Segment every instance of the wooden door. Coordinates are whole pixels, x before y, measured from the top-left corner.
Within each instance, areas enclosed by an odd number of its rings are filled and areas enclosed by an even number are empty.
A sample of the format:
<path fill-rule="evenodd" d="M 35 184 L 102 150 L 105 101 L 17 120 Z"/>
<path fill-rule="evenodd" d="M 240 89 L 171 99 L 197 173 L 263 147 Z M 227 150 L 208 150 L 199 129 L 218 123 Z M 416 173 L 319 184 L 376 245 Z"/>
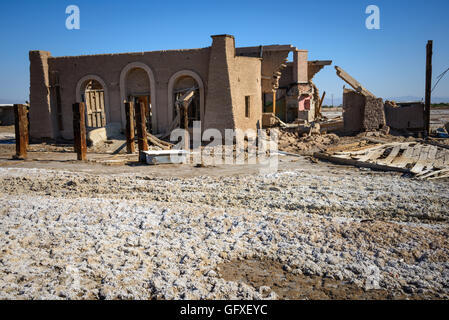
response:
<path fill-rule="evenodd" d="M 86 121 L 88 127 L 104 127 L 106 124 L 105 116 L 104 99 L 104 90 L 91 90 L 87 89 L 85 92 L 86 116 L 87 114 Z"/>

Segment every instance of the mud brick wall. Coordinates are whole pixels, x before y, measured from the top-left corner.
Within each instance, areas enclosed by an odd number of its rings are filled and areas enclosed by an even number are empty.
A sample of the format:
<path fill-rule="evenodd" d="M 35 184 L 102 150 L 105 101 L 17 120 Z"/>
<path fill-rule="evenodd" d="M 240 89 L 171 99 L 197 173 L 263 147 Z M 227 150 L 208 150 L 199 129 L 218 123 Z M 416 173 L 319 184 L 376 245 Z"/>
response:
<path fill-rule="evenodd" d="M 353 133 L 362 131 L 363 118 L 365 102 L 365 96 L 355 91 L 348 89 L 344 89 L 343 98 L 343 111 L 344 131 L 347 133 Z"/>
<path fill-rule="evenodd" d="M 363 130 L 368 131 L 378 130 L 384 128 L 386 125 L 384 106 L 383 98 L 378 98 L 367 96 L 365 98 L 365 102 L 363 116 Z"/>
<path fill-rule="evenodd" d="M 387 125 L 393 129 L 400 130 L 420 130 L 424 129 L 425 124 L 424 119 L 424 104 L 420 103 L 414 103 L 410 104 L 402 105 L 395 107 L 389 104 L 385 104 L 385 112 Z"/>

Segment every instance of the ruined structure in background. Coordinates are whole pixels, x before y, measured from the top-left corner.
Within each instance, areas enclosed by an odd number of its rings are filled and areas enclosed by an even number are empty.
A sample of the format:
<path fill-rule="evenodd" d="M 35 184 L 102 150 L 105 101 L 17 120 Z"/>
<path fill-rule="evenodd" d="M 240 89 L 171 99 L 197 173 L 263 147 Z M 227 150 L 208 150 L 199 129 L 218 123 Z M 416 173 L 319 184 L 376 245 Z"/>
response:
<path fill-rule="evenodd" d="M 371 131 L 382 130 L 388 132 L 390 128 L 399 131 L 423 131 L 425 125 L 424 104 L 419 102 L 405 103 L 397 103 L 390 101 L 383 102 L 383 99 L 376 97 L 342 69 L 336 65 L 335 67 L 338 76 L 351 86 L 354 90 L 344 88 L 343 96 L 343 111 L 344 131 L 347 133 L 356 133 L 362 131 Z"/>
<path fill-rule="evenodd" d="M 391 129 L 399 131 L 407 130 L 408 131 L 423 131 L 425 127 L 425 120 L 424 104 L 421 102 L 409 102 L 397 103 L 390 101 L 385 101 L 385 115 L 387 120 L 387 124 Z"/>
<path fill-rule="evenodd" d="M 215 128 L 222 132 L 226 129 L 256 129 L 262 126 L 262 112 L 274 112 L 282 121 L 291 122 L 300 119 L 313 122 L 315 115 L 315 106 L 320 102 L 317 88 L 312 83 L 313 76 L 332 61 L 308 61 L 308 52 L 289 45 L 276 45 L 236 48 L 234 37 L 230 35 L 215 35 L 209 48 L 145 52 L 139 53 L 107 54 L 65 57 L 53 57 L 47 51 L 30 51 L 30 132 L 32 138 L 73 139 L 72 116 L 72 103 L 85 101 L 87 130 L 120 126 L 124 130 L 126 122 L 125 102 L 144 103 L 149 133 L 162 137 L 184 122 L 176 102 L 188 92 L 192 93 L 188 107 L 188 126 L 191 127 L 193 121 L 201 121 L 202 129 Z M 293 52 L 293 62 L 287 62 L 288 55 Z"/>
<path fill-rule="evenodd" d="M 344 129 L 346 133 L 365 131 L 372 131 L 385 129 L 386 124 L 383 100 L 372 96 L 367 96 L 354 90 L 344 89 L 343 100 L 343 111 Z"/>

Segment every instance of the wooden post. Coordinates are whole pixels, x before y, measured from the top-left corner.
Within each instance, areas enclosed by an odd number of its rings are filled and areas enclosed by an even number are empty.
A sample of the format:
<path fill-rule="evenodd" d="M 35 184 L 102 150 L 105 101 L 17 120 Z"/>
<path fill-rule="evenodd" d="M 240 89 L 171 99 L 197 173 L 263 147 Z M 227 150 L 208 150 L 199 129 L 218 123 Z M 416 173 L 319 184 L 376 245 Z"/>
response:
<path fill-rule="evenodd" d="M 184 120 L 184 150 L 189 150 L 190 140 L 188 129 L 188 125 L 189 121 L 188 116 L 188 110 L 189 104 L 188 102 L 184 102 L 183 104 Z"/>
<path fill-rule="evenodd" d="M 86 137 L 85 114 L 85 107 L 84 103 L 76 103 L 72 105 L 73 109 L 73 122 L 74 144 L 74 149 L 77 154 L 77 159 L 81 161 L 87 161 L 87 150 Z"/>
<path fill-rule="evenodd" d="M 135 147 L 134 140 L 135 136 L 134 133 L 135 129 L 134 126 L 134 106 L 132 102 L 126 102 L 125 104 L 126 120 L 126 132 L 127 150 L 127 154 L 131 154 L 135 153 Z"/>
<path fill-rule="evenodd" d="M 321 113 L 322 107 L 322 106 L 326 93 L 325 91 L 324 91 L 322 96 L 319 102 L 318 110 L 316 110 L 315 115 L 317 117 L 321 117 L 322 115 L 322 111 Z"/>
<path fill-rule="evenodd" d="M 16 150 L 16 154 L 13 159 L 26 159 L 27 155 L 27 149 L 29 137 L 28 134 L 28 119 L 27 115 L 28 113 L 27 106 L 22 104 L 14 104 L 15 126 L 15 130 Z"/>
<path fill-rule="evenodd" d="M 432 63 L 433 45 L 433 41 L 429 40 L 426 47 L 426 72 L 425 95 L 425 134 L 427 137 L 430 133 L 430 115 L 431 101 L 432 69 Z"/>
<path fill-rule="evenodd" d="M 276 90 L 273 90 L 273 100 L 272 111 L 275 116 L 276 116 Z"/>
<path fill-rule="evenodd" d="M 145 104 L 138 102 L 135 105 L 136 124 L 137 128 L 137 133 L 139 153 L 139 161 L 143 162 L 147 161 L 146 160 L 144 156 L 143 151 L 148 151 L 148 144 L 146 130 Z"/>

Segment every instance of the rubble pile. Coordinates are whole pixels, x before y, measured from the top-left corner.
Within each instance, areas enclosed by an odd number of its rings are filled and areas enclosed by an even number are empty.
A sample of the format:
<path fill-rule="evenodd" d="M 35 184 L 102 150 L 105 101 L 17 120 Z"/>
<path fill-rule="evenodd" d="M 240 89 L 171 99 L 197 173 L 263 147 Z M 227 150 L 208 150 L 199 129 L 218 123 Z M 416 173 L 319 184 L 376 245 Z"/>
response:
<path fill-rule="evenodd" d="M 279 135 L 279 150 L 281 151 L 300 154 L 309 151 L 316 151 L 326 149 L 327 146 L 333 145 L 339 142 L 340 138 L 335 134 L 312 134 L 308 135 L 300 136 L 295 132 L 290 132 L 286 130 L 280 130 Z"/>

